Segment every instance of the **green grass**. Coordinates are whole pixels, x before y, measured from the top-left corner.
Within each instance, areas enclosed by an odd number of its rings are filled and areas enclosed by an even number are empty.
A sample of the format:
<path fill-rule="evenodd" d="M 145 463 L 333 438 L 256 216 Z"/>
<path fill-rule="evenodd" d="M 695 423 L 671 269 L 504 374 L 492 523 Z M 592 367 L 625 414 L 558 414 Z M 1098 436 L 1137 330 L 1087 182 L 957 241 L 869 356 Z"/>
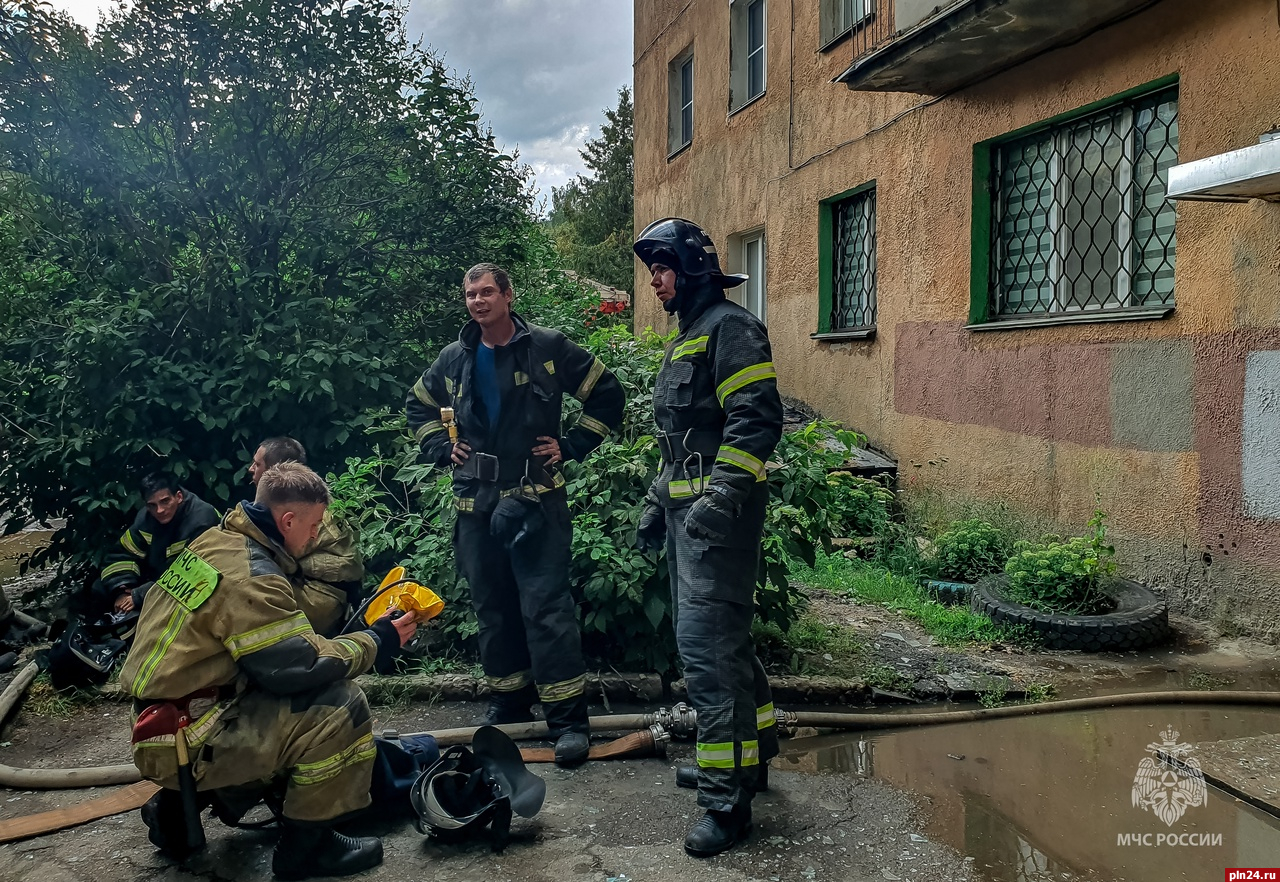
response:
<path fill-rule="evenodd" d="M 931 599 L 914 579 L 894 574 L 888 568 L 874 563 L 850 560 L 838 554 L 819 554 L 813 568 L 797 563 L 792 570 L 792 577 L 803 584 L 851 596 L 861 602 L 884 606 L 919 624 L 942 645 L 959 646 L 980 643 L 1012 643 L 1027 645 L 1032 642 L 1029 635 L 1019 629 L 997 626 L 989 619 L 965 608 L 946 606 Z"/>
<path fill-rule="evenodd" d="M 822 622 L 811 615 L 806 614 L 797 619 L 785 633 L 775 623 L 756 620 L 752 629 L 758 652 L 766 665 L 775 668 L 782 667 L 795 674 L 815 674 L 846 678 L 866 678 L 866 645 L 852 628 Z"/>
<path fill-rule="evenodd" d="M 34 716 L 62 720 L 70 719 L 78 709 L 92 705 L 102 699 L 98 691 L 73 688 L 61 690 L 55 690 L 47 674 L 41 672 L 28 689 L 22 704 L 23 711 Z"/>

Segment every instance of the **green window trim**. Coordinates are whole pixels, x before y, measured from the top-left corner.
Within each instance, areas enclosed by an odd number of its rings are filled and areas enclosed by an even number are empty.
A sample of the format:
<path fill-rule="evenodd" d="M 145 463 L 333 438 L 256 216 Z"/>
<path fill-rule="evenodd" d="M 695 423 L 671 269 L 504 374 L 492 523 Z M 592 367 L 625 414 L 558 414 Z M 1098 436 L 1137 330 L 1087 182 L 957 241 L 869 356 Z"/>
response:
<path fill-rule="evenodd" d="M 856 328 L 831 328 L 834 299 L 834 280 L 835 276 L 834 255 L 835 215 L 837 205 L 847 200 L 876 189 L 877 182 L 872 180 L 858 186 L 819 201 L 818 234 L 818 331 L 810 337 L 820 342 L 836 342 L 844 340 L 868 339 L 874 336 L 875 324 Z"/>
<path fill-rule="evenodd" d="M 1151 96 L 1179 85 L 1179 76 L 1176 72 L 1102 99 L 978 143 L 974 144 L 971 213 L 971 254 L 969 330 L 1013 329 L 1077 323 L 1149 320 L 1162 318 L 1174 312 L 1174 303 L 1141 304 L 1118 307 L 1108 306 L 1095 309 L 1063 310 L 1000 316 L 993 314 L 993 248 L 998 182 L 993 180 L 993 157 L 1002 146 L 1085 118 Z"/>

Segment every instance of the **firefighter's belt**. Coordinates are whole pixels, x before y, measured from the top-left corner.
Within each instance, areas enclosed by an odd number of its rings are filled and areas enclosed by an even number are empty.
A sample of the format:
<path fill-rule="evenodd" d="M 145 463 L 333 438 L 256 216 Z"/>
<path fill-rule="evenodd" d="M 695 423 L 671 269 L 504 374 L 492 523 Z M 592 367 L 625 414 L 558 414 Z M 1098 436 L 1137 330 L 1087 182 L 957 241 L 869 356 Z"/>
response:
<path fill-rule="evenodd" d="M 718 453 L 722 440 L 722 433 L 717 430 L 694 429 L 683 433 L 658 433 L 656 439 L 664 461 L 671 463 L 683 463 L 690 455 L 699 455 L 713 461 Z"/>
<path fill-rule="evenodd" d="M 236 691 L 233 684 L 199 690 L 181 698 L 169 701 L 160 701 L 145 699 L 135 699 L 132 707 L 137 717 L 133 730 L 131 741 L 135 744 L 158 735 L 172 735 L 183 720 L 197 721 L 216 703 L 233 697 Z"/>
<path fill-rule="evenodd" d="M 525 457 L 501 457 L 480 452 L 472 452 L 467 460 L 455 469 L 455 474 L 487 482 L 517 483 L 526 477 L 536 482 L 540 482 L 546 478 L 544 468 L 538 461 Z"/>

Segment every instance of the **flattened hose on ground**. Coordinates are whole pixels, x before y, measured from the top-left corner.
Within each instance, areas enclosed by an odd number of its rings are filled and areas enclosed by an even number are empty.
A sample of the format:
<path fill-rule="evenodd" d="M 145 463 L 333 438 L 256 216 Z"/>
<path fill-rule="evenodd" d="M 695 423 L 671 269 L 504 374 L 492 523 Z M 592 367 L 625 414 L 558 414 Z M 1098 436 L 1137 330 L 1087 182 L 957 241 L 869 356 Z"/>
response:
<path fill-rule="evenodd" d="M 982 721 L 1032 715 L 1107 708 L 1175 704 L 1198 704 L 1280 706 L 1280 692 L 1225 691 L 1221 692 L 1174 691 L 1120 694 L 986 709 L 929 713 L 782 713 L 788 725 L 860 731 Z M 134 765 L 123 765 L 68 769 L 26 769 L 0 764 L 0 787 L 35 790 L 76 788 L 133 783 L 141 779 Z M 594 731 L 621 731 L 647 728 L 655 722 L 654 714 L 630 714 L 592 717 L 589 724 Z M 15 704 L 38 674 L 38 667 L 33 661 L 17 674 L 0 696 L 0 725 L 5 720 Z M 513 739 L 547 738 L 546 722 L 498 726 Z M 434 734 L 441 746 L 469 742 L 478 726 L 422 734 Z"/>

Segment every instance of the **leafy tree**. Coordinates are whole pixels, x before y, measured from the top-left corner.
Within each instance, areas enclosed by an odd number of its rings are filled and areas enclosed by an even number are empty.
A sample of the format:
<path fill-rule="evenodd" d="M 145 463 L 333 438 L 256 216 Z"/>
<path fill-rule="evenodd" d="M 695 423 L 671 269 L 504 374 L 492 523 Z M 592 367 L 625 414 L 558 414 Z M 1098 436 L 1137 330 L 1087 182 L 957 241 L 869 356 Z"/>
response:
<path fill-rule="evenodd" d="M 552 228 L 558 246 L 564 254 L 569 268 L 595 280 L 630 292 L 634 278 L 633 238 L 634 116 L 630 88 L 622 87 L 616 109 L 605 110 L 606 120 L 599 138 L 588 142 L 580 154 L 593 175 L 577 177 L 561 188 L 553 188 Z"/>
<path fill-rule="evenodd" d="M 403 0 L 140 0 L 114 11 L 93 35 L 38 2 L 0 0 L 0 429 L 0 509 L 11 532 L 26 519 L 69 518 L 45 558 L 69 558 L 71 569 L 83 571 L 95 546 L 120 530 L 142 473 L 165 466 L 217 506 L 244 493 L 235 486 L 258 438 L 286 432 L 301 438 L 322 470 L 370 447 L 362 434 L 370 407 L 399 408 L 405 390 L 435 344 L 454 333 L 464 315 L 457 292 L 462 270 L 481 258 L 520 264 L 531 227 L 527 173 L 496 149 L 468 85 L 451 79 L 438 57 L 405 37 Z"/>

